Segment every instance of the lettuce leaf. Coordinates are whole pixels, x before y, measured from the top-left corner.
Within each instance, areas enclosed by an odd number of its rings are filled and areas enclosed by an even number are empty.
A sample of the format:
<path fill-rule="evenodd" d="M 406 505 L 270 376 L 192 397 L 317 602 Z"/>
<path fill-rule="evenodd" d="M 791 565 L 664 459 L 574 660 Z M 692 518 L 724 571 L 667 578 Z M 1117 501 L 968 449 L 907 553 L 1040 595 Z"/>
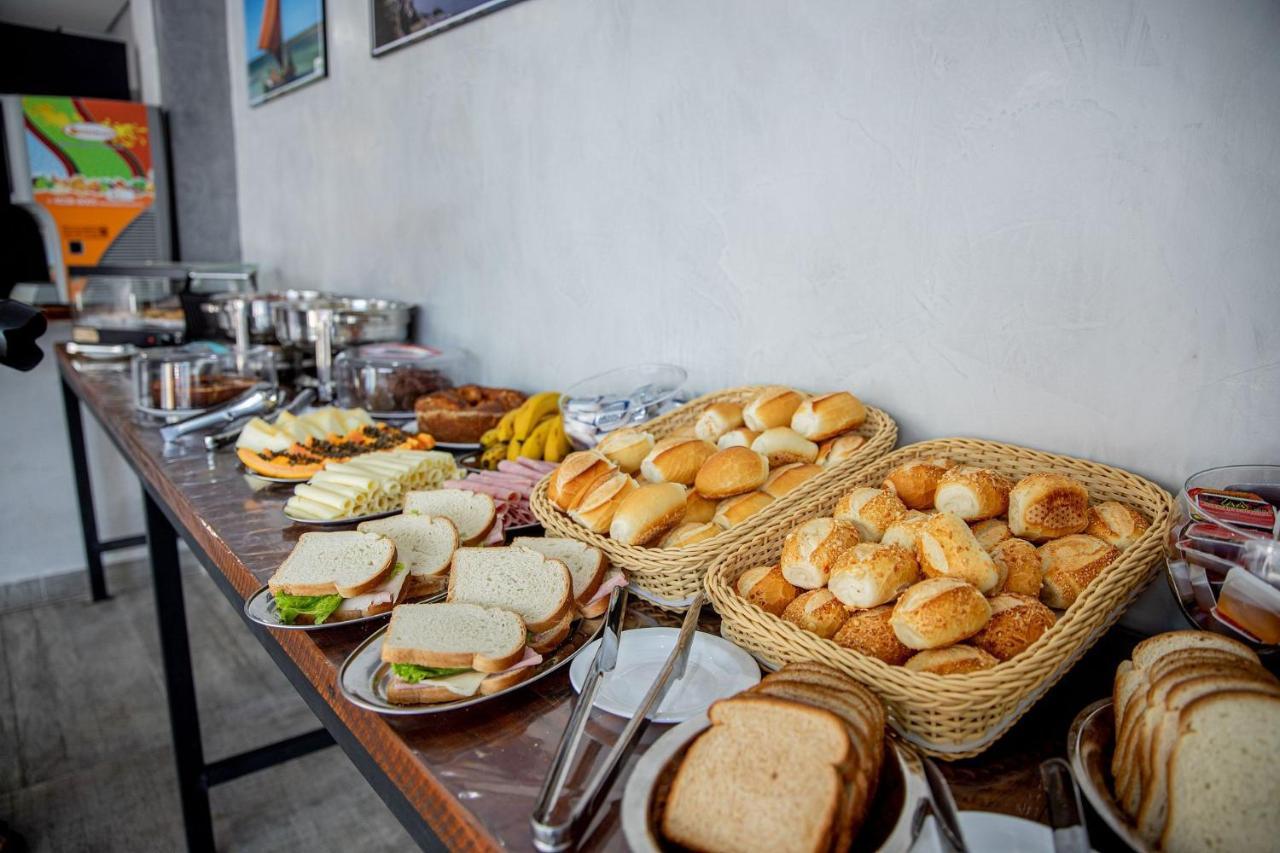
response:
<path fill-rule="evenodd" d="M 392 664 L 391 668 L 395 675 L 411 684 L 415 684 L 424 679 L 435 679 L 444 678 L 470 671 L 469 668 L 437 668 L 408 664 Z"/>
<path fill-rule="evenodd" d="M 274 597 L 278 616 L 283 624 L 291 624 L 301 615 L 310 615 L 314 624 L 323 624 L 328 618 L 341 604 L 343 600 L 341 595 L 334 594 L 322 596 L 305 596 L 289 595 L 277 592 Z"/>
<path fill-rule="evenodd" d="M 399 574 L 407 569 L 406 563 L 400 561 L 396 561 L 395 565 L 391 574 L 392 579 Z"/>

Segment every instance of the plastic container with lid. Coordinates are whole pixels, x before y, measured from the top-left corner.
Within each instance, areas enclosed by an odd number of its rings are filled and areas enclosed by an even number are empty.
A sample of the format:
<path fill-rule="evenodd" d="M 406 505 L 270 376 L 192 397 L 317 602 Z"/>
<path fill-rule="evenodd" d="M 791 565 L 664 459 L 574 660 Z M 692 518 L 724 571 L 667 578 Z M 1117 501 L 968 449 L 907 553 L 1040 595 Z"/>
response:
<path fill-rule="evenodd" d="M 374 417 L 410 419 L 414 417 L 414 404 L 418 398 L 437 391 L 453 387 L 462 377 L 466 369 L 467 357 L 465 352 L 444 350 L 415 344 L 379 343 L 350 348 L 339 354 L 334 361 L 334 381 L 338 404 L 346 408 L 364 408 Z"/>
<path fill-rule="evenodd" d="M 593 447 L 607 432 L 626 427 L 633 427 L 653 419 L 682 402 L 681 390 L 687 378 L 687 372 L 679 366 L 666 364 L 641 364 L 608 371 L 582 380 L 567 388 L 559 402 L 566 434 L 579 449 Z"/>
<path fill-rule="evenodd" d="M 192 415 L 229 401 L 261 381 L 275 385 L 277 380 L 274 352 L 265 348 L 252 348 L 240 358 L 226 348 L 201 344 L 191 344 L 177 347 L 159 347 L 140 350 L 132 359 L 132 369 L 136 409 L 148 414 L 168 417 Z"/>

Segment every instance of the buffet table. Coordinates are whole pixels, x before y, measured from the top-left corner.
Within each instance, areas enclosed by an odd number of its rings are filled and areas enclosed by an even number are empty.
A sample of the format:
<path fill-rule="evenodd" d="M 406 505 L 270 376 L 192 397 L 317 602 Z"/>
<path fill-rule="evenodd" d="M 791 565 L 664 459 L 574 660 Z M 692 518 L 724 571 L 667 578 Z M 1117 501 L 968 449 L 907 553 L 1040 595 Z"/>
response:
<path fill-rule="evenodd" d="M 529 816 L 575 697 L 565 670 L 494 701 L 461 710 L 412 718 L 386 718 L 350 705 L 340 694 L 334 680 L 346 655 L 379 626 L 359 625 L 318 632 L 270 631 L 245 620 L 245 630 L 252 632 L 318 718 L 324 729 L 242 755 L 208 763 L 202 754 L 177 557 L 177 538 L 186 542 L 235 611 L 270 576 L 304 530 L 281 515 L 289 488 L 254 491 L 231 452 L 207 453 L 198 442 L 166 447 L 155 428 L 135 416 L 126 370 L 85 369 L 59 347 L 57 358 L 68 399 L 68 418 L 78 482 L 88 486 L 82 444 L 77 451 L 78 400 L 101 425 L 142 482 L 179 785 L 190 850 L 214 849 L 208 799 L 209 786 L 337 742 L 421 847 L 450 849 L 531 848 Z M 1136 640 L 1116 628 L 1002 740 L 980 758 L 943 765 L 961 809 L 1004 812 L 1043 821 L 1047 816 L 1037 765 L 1046 758 L 1064 754 L 1069 721 L 1082 706 L 1109 693 L 1116 664 L 1126 656 Z M 624 720 L 596 711 L 587 728 L 586 768 L 576 771 L 569 786 L 582 785 L 591 766 L 623 728 Z M 620 782 L 582 846 L 587 849 L 625 849 L 619 817 Z M 675 617 L 632 599 L 627 625 L 679 624 Z M 1111 849 L 1116 843 L 1098 821 L 1090 821 L 1094 849 Z M 644 734 L 638 753 L 668 727 L 654 724 Z M 716 631 L 716 619 L 708 607 L 702 629 Z M 85 506 L 81 517 L 92 526 L 91 507 Z"/>

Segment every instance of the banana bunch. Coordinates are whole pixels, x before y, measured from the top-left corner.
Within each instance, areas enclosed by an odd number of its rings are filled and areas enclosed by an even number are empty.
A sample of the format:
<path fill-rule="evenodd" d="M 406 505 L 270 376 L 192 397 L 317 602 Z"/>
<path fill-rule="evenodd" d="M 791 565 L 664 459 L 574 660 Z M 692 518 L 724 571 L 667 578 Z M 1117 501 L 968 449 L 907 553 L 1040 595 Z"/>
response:
<path fill-rule="evenodd" d="M 486 432 L 481 438 L 482 450 L 480 461 L 485 468 L 494 469 L 502 459 L 513 460 L 521 457 L 556 462 L 560 461 L 573 449 L 563 429 L 563 421 L 558 408 L 560 392 L 550 391 L 532 395 L 518 408 L 507 413 L 496 427 Z"/>

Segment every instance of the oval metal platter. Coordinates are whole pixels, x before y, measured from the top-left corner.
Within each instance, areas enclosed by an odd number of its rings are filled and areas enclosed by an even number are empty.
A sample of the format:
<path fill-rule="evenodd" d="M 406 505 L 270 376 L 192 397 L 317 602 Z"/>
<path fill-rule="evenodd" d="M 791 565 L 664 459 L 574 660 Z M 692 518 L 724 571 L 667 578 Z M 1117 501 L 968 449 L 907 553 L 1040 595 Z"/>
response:
<path fill-rule="evenodd" d="M 386 685 L 391 676 L 390 666 L 381 660 L 381 646 L 387 627 L 379 629 L 353 651 L 340 668 L 338 681 L 342 694 L 356 706 L 382 714 L 407 716 L 440 713 L 460 709 L 498 698 L 534 683 L 567 665 L 600 633 L 604 623 L 604 616 L 591 619 L 580 619 L 569 638 L 546 656 L 534 675 L 497 693 L 482 696 L 478 695 L 450 702 L 414 705 L 400 705 L 389 702 L 386 697 Z"/>
<path fill-rule="evenodd" d="M 319 625 L 309 624 L 286 624 L 280 621 L 273 595 L 268 586 L 263 586 L 246 600 L 243 609 L 247 618 L 256 623 L 272 629 L 311 631 L 321 631 L 387 619 L 390 615 L 390 611 L 346 620 L 327 622 Z M 425 600 L 430 601 L 443 600 L 444 592 Z"/>
<path fill-rule="evenodd" d="M 362 522 L 384 518 L 402 513 L 401 507 L 391 510 L 370 514 L 330 520 L 306 519 L 295 517 L 282 510 L 285 517 L 293 523 L 306 526 L 324 528 L 350 526 L 358 524 Z"/>

